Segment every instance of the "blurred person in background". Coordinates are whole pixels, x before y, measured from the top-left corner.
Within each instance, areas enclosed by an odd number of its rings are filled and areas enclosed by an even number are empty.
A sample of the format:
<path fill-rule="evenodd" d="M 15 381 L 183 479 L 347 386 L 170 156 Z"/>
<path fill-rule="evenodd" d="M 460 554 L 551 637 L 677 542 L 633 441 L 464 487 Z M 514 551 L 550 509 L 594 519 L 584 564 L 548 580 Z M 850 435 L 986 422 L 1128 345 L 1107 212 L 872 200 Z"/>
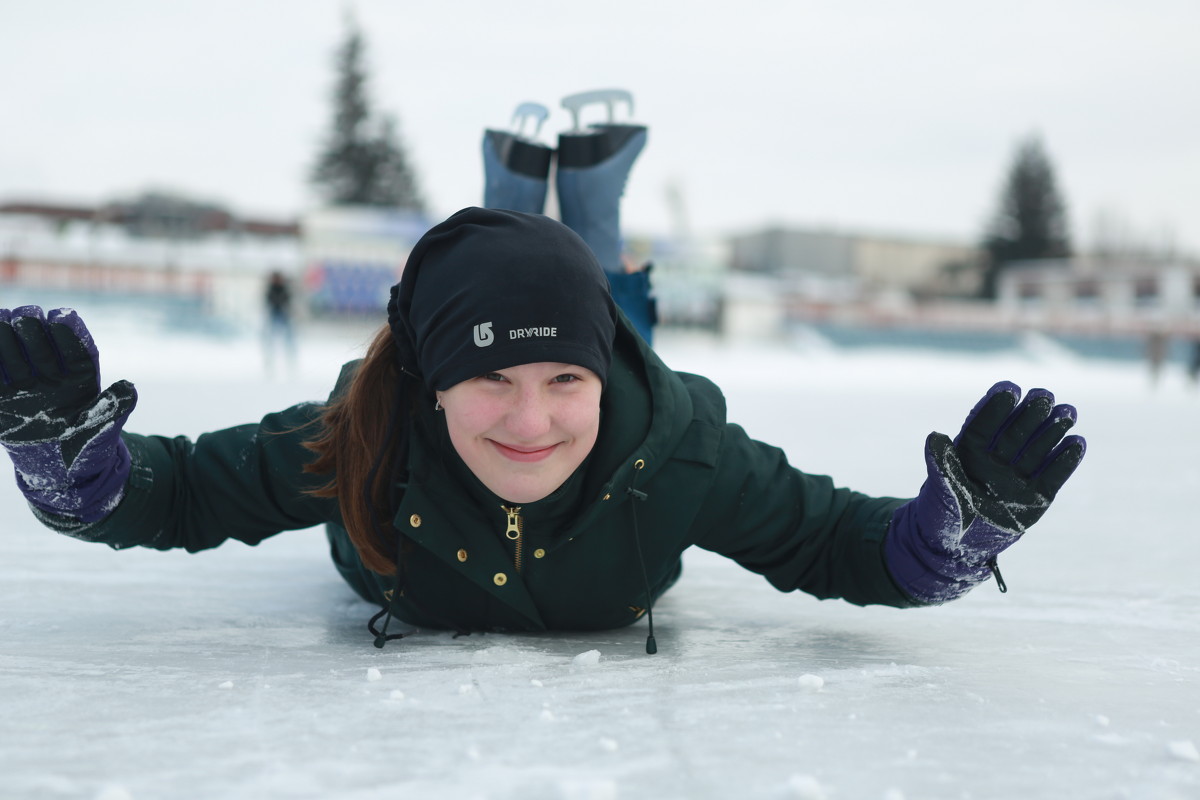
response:
<path fill-rule="evenodd" d="M 1152 386 L 1157 386 L 1168 354 L 1169 340 L 1166 331 L 1159 329 L 1154 329 L 1147 335 L 1145 343 L 1145 354 Z"/>
<path fill-rule="evenodd" d="M 1197 334 L 1192 337 L 1191 346 L 1191 350 L 1187 369 L 1189 378 L 1193 385 L 1200 383 L 1200 334 Z"/>
<path fill-rule="evenodd" d="M 264 297 L 266 320 L 264 335 L 264 359 L 268 373 L 274 373 L 276 352 L 280 351 L 291 369 L 295 370 L 296 360 L 296 347 L 293 314 L 293 296 L 291 284 L 281 271 L 274 271 L 269 275 Z"/>

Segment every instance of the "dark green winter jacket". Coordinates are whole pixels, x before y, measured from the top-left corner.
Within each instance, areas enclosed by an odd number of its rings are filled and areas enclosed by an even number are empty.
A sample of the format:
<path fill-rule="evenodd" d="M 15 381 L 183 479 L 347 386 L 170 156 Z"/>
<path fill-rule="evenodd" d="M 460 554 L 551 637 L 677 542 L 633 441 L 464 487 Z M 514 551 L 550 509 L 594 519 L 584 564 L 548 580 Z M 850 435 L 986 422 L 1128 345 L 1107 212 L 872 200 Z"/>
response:
<path fill-rule="evenodd" d="M 302 404 L 250 424 L 201 435 L 195 441 L 125 434 L 134 465 L 125 497 L 109 518 L 89 526 L 55 525 L 71 535 L 121 548 L 137 545 L 198 551 L 232 539 L 254 544 L 279 532 L 326 524 L 336 568 L 365 599 L 390 606 L 398 618 L 417 626 L 475 630 L 606 629 L 630 624 L 679 577 L 682 552 L 692 544 L 728 556 L 783 591 L 802 590 L 821 598 L 842 598 L 856 604 L 913 605 L 888 576 L 881 545 L 897 498 L 873 498 L 834 486 L 830 478 L 805 474 L 789 466 L 781 450 L 750 439 L 739 426 L 727 423 L 723 395 L 707 379 L 669 370 L 626 323 L 622 325 L 601 407 L 601 433 L 593 453 L 566 486 L 547 499 L 519 510 L 520 535 L 508 538 L 509 511 L 469 474 L 445 439 L 443 417 L 429 408 L 416 412 L 409 477 L 393 524 L 405 535 L 405 587 L 400 597 L 392 597 L 393 578 L 365 570 L 342 526 L 337 502 L 304 493 L 327 480 L 301 471 L 314 455 L 301 444 L 315 435 L 322 405 Z M 335 393 L 345 385 L 357 365 L 346 366 Z"/>

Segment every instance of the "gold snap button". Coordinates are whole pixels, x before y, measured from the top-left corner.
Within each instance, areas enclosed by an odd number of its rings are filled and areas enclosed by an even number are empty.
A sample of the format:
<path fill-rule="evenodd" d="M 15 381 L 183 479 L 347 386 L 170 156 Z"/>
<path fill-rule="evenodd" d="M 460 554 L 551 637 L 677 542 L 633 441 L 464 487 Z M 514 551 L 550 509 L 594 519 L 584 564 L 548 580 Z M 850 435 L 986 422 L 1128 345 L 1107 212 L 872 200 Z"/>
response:
<path fill-rule="evenodd" d="M 543 548 L 538 548 L 533 552 L 534 557 L 538 559 L 544 558 L 546 552 Z"/>
<path fill-rule="evenodd" d="M 495 573 L 493 580 L 496 586 L 504 586 L 507 582 L 507 576 L 503 573 Z"/>
<path fill-rule="evenodd" d="M 606 501 L 610 499 L 611 498 L 611 494 L 610 493 L 606 493 L 602 499 Z"/>
<path fill-rule="evenodd" d="M 416 514 L 410 515 L 410 525 L 415 528 L 420 527 L 422 523 L 422 519 L 420 515 Z"/>
<path fill-rule="evenodd" d="M 468 552 L 464 549 L 459 549 L 457 552 L 457 557 L 458 561 L 463 562 L 467 561 L 468 556 Z"/>
<path fill-rule="evenodd" d="M 646 462 L 642 459 L 638 459 L 633 465 L 636 470 L 640 470 L 644 468 Z"/>

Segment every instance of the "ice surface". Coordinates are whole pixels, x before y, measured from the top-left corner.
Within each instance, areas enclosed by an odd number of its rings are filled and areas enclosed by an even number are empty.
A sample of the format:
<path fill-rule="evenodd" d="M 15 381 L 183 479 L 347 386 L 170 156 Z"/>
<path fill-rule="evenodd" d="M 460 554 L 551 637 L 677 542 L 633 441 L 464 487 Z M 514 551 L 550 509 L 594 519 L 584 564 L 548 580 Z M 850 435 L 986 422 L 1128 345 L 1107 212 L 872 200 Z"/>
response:
<path fill-rule="evenodd" d="M 1153 389 L 1137 366 L 1091 363 L 1044 351 L 958 358 L 924 352 L 748 347 L 664 337 L 659 350 L 675 367 L 711 376 L 727 391 L 731 416 L 753 435 L 784 447 L 795 464 L 870 493 L 911 496 L 925 477 L 921 447 L 930 429 L 953 434 L 974 402 L 998 378 L 1051 389 L 1078 408 L 1089 455 L 1044 519 L 1001 560 L 1010 591 L 1002 596 L 990 584 L 947 606 L 917 610 L 864 608 L 776 592 L 761 579 L 710 553 L 689 553 L 682 580 L 655 609 L 657 656 L 645 655 L 645 624 L 613 632 L 545 635 L 416 635 L 378 651 L 364 625 L 373 612 L 336 577 L 319 530 L 282 535 L 253 548 L 233 543 L 203 554 L 109 549 L 52 534 L 29 514 L 10 477 L 0 481 L 0 795 L 4 798 L 543 798 L 998 798 L 1119 798 L 1165 800 L 1200 797 L 1200 763 L 1191 757 L 1200 738 L 1200 543 L 1194 512 L 1200 481 L 1200 395 L 1173 374 Z M 363 337 L 305 336 L 296 375 L 264 376 L 255 342 L 146 333 L 128 322 L 95 320 L 81 309 L 99 344 L 105 383 L 131 378 L 142 397 L 128 427 L 142 433 L 188 434 L 247 421 L 300 400 L 320 400 Z M 603 657 L 584 667 L 577 658 L 594 650 Z M 820 677 L 819 693 L 799 678 Z"/>

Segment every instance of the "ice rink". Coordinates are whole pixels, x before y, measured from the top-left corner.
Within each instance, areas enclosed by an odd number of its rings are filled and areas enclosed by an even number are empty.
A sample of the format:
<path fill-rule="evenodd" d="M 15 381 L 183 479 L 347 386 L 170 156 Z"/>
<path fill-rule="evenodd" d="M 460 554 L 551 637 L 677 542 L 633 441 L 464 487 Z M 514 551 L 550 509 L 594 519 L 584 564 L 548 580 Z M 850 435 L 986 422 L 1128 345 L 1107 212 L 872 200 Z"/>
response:
<path fill-rule="evenodd" d="M 235 542 L 202 554 L 115 551 L 52 534 L 33 519 L 9 476 L 0 481 L 0 797 L 141 800 L 165 798 L 496 798 L 592 800 L 623 798 L 801 798 L 805 800 L 927 800 L 935 798 L 1092 798 L 1174 800 L 1200 797 L 1200 535 L 1195 519 L 1200 495 L 1200 393 L 1173 371 L 1153 387 L 1140 364 L 1084 360 L 1044 346 L 980 357 L 911 350 L 739 344 L 667 335 L 658 348 L 670 366 L 711 376 L 728 394 L 731 421 L 786 451 L 795 466 L 869 493 L 910 497 L 923 481 L 922 443 L 931 429 L 954 434 L 973 402 L 997 379 L 1048 388 L 1077 407 L 1088 456 L 1046 517 L 1001 560 L 1009 594 L 988 584 L 948 607 L 899 611 L 782 594 L 733 563 L 701 551 L 687 554 L 682 581 L 654 608 L 659 654 L 644 654 L 645 625 L 599 634 L 414 636 L 377 651 L 364 625 L 375 609 L 357 599 L 335 574 L 320 530 L 284 534 L 253 548 Z M 254 420 L 266 412 L 327 395 L 341 363 L 354 355 L 362 336 L 306 330 L 296 371 L 267 375 L 254 337 L 207 338 L 117 319 L 89 319 L 100 347 L 105 384 L 122 376 L 135 382 L 142 398 L 127 427 L 139 433 L 189 434 Z"/>

